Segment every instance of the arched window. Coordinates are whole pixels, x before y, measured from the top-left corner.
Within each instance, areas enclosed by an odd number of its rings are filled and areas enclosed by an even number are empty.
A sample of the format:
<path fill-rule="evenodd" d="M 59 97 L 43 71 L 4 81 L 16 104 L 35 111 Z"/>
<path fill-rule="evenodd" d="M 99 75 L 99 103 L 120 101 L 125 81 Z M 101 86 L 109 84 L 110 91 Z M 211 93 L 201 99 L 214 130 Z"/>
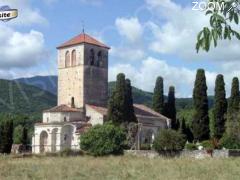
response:
<path fill-rule="evenodd" d="M 70 67 L 71 64 L 70 59 L 70 54 L 68 50 L 65 55 L 65 67 Z"/>
<path fill-rule="evenodd" d="M 91 49 L 90 52 L 90 58 L 89 56 L 90 61 L 90 65 L 93 66 L 94 64 L 95 58 L 95 54 L 93 49 Z"/>
<path fill-rule="evenodd" d="M 99 50 L 98 55 L 97 66 L 100 67 L 101 67 L 103 63 L 102 56 L 102 52 L 100 51 Z"/>
<path fill-rule="evenodd" d="M 73 50 L 72 53 L 71 58 L 72 62 L 72 66 L 76 66 L 76 50 Z"/>

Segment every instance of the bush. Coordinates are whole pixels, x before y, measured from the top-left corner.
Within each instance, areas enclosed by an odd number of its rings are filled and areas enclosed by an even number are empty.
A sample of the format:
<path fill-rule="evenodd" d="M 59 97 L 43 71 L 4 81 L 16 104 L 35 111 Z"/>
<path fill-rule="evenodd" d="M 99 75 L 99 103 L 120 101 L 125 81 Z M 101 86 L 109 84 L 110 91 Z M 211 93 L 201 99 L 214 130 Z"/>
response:
<path fill-rule="evenodd" d="M 149 144 L 141 144 L 140 149 L 143 150 L 151 150 L 151 145 Z"/>
<path fill-rule="evenodd" d="M 192 143 L 187 143 L 189 144 L 186 144 L 184 149 L 191 150 L 198 150 L 197 145 Z"/>
<path fill-rule="evenodd" d="M 210 140 L 207 140 L 203 141 L 200 143 L 203 148 L 207 150 L 211 150 L 215 149 L 215 148 L 212 141 Z"/>
<path fill-rule="evenodd" d="M 109 123 L 102 125 L 97 125 L 93 127 L 87 132 L 80 137 L 80 145 L 81 149 L 87 152 L 92 155 L 96 156 L 100 156 L 112 154 L 119 154 L 123 153 L 123 149 L 125 140 L 126 140 L 126 136 L 122 128 L 114 126 L 113 124 Z"/>
<path fill-rule="evenodd" d="M 160 153 L 163 152 L 168 152 L 179 151 L 183 149 L 186 142 L 185 137 L 184 135 L 179 132 L 169 129 L 164 129 L 163 131 L 162 129 L 155 139 L 153 144 L 153 148 L 158 152 Z"/>
<path fill-rule="evenodd" d="M 220 147 L 228 149 L 240 149 L 240 142 L 237 138 L 231 137 L 227 135 L 224 135 L 220 141 Z"/>

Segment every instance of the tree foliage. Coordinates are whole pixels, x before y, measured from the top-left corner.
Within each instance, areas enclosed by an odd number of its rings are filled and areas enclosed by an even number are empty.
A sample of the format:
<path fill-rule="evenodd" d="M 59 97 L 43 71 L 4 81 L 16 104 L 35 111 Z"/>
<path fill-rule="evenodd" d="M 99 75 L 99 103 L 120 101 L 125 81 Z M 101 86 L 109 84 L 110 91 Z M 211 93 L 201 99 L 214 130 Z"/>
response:
<path fill-rule="evenodd" d="M 132 91 L 131 81 L 128 79 L 127 78 L 125 83 L 126 83 L 125 95 L 126 109 L 126 117 L 128 122 L 137 122 L 137 119 L 134 112 L 133 100 Z"/>
<path fill-rule="evenodd" d="M 175 97 L 175 88 L 172 86 L 169 87 L 168 99 L 167 104 L 165 108 L 166 108 L 166 112 L 163 114 L 165 115 L 169 118 L 171 119 L 171 125 L 172 129 L 178 130 L 177 129 L 179 128 L 179 124 L 176 118 L 176 112 Z"/>
<path fill-rule="evenodd" d="M 1 119 L 0 126 L 0 153 L 4 153 L 8 154 L 11 153 L 11 150 L 13 142 L 13 121 L 11 117 L 10 116 L 6 116 L 6 117 L 3 118 L 5 119 Z"/>
<path fill-rule="evenodd" d="M 125 75 L 121 73 L 117 75 L 117 80 L 115 88 L 109 100 L 108 107 L 108 120 L 114 122 L 112 123 L 118 124 L 132 122 L 136 122 L 136 117 L 134 111 L 132 93 L 132 89 L 130 80 L 125 80 Z"/>
<path fill-rule="evenodd" d="M 195 140 L 198 141 L 207 140 L 209 137 L 209 125 L 208 106 L 207 89 L 205 73 L 203 69 L 199 69 L 197 72 L 194 88 L 193 92 L 194 110 L 195 111 L 194 114 L 192 124 L 192 130 L 194 137 Z"/>
<path fill-rule="evenodd" d="M 239 112 L 239 104 L 240 100 L 239 87 L 239 81 L 237 77 L 234 77 L 232 81 L 231 95 L 229 99 L 227 114 L 226 131 L 226 133 L 230 136 L 235 136 L 238 132 L 237 128 L 239 125 L 239 120 L 238 116 Z M 240 134 L 240 131 L 239 132 Z"/>
<path fill-rule="evenodd" d="M 185 145 L 186 140 L 185 139 L 184 135 L 177 131 L 170 129 L 165 129 L 161 130 L 155 139 L 153 143 L 153 147 L 156 151 L 160 153 L 166 151 L 179 151 L 183 149 Z"/>
<path fill-rule="evenodd" d="M 201 49 L 205 51 L 209 51 L 210 48 L 212 43 L 213 43 L 215 47 L 216 47 L 219 40 L 225 40 L 227 39 L 231 41 L 232 37 L 236 37 L 239 41 L 240 39 L 240 35 L 238 31 L 239 30 L 234 29 L 232 25 L 238 25 L 239 23 L 239 12 L 238 8 L 234 7 L 234 3 L 240 3 L 240 1 L 239 0 L 235 1 L 231 0 L 209 0 L 209 2 L 218 4 L 211 8 L 206 11 L 206 16 L 209 16 L 209 22 L 210 26 L 203 27 L 203 30 L 200 31 L 197 37 L 196 49 L 198 53 L 200 49 Z M 220 9 L 218 5 L 224 5 Z"/>
<path fill-rule="evenodd" d="M 180 124 L 180 126 L 179 131 L 183 134 L 184 134 L 188 142 L 193 142 L 193 140 L 194 138 L 190 128 L 188 127 L 190 126 L 187 126 L 184 118 L 183 118 Z"/>
<path fill-rule="evenodd" d="M 156 81 L 155 88 L 154 87 L 153 102 L 153 109 L 157 112 L 161 114 L 164 114 L 164 90 L 163 79 L 162 77 L 158 77 Z"/>
<path fill-rule="evenodd" d="M 224 79 L 223 75 L 219 74 L 216 79 L 215 86 L 215 92 L 214 103 L 213 114 L 213 118 L 211 118 L 210 127 L 211 133 L 211 137 L 217 138 L 220 139 L 225 131 L 225 126 L 227 107 L 227 103 L 226 96 Z"/>
<path fill-rule="evenodd" d="M 27 130 L 26 126 L 18 125 L 18 126 L 14 128 L 13 139 L 14 144 L 18 144 L 27 145 L 28 143 L 28 128 Z"/>
<path fill-rule="evenodd" d="M 124 132 L 121 128 L 109 123 L 105 123 L 104 125 L 97 125 L 93 127 L 90 129 L 80 137 L 80 146 L 82 150 L 86 151 L 90 154 L 96 156 L 100 156 L 112 154 L 119 154 L 123 153 L 124 143 L 126 139 L 126 136 Z"/>

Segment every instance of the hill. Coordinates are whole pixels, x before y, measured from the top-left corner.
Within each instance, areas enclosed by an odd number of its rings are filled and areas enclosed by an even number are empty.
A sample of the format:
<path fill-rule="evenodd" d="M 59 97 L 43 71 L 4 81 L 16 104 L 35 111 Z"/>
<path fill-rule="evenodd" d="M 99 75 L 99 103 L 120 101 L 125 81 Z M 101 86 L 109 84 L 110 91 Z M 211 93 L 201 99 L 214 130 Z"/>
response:
<path fill-rule="evenodd" d="M 57 76 L 34 76 L 36 77 L 24 78 L 15 79 L 16 82 L 24 83 L 25 84 L 32 85 L 49 92 L 56 95 L 57 93 L 57 78 L 58 80 Z"/>
<path fill-rule="evenodd" d="M 44 110 L 56 105 L 56 95 L 44 90 L 37 87 L 14 81 L 4 80 L 0 79 L 0 113 L 25 113 L 29 114 L 36 113 L 40 113 Z"/>
<path fill-rule="evenodd" d="M 52 93 L 53 94 L 57 94 L 57 76 L 34 76 L 36 77 L 28 78 L 15 79 L 16 82 L 20 82 L 26 84 L 35 86 L 39 88 L 47 91 Z M 134 103 L 137 103 L 144 104 L 151 107 L 152 103 L 152 99 L 153 93 L 145 91 L 142 90 L 135 87 L 133 87 L 133 97 Z M 176 106 L 177 110 L 186 109 L 191 109 L 193 105 L 193 103 L 192 98 L 176 98 Z M 111 94 L 112 90 L 115 85 L 115 82 L 109 82 L 109 94 Z M 209 96 L 209 107 L 211 108 L 213 105 L 213 97 L 211 96 Z"/>

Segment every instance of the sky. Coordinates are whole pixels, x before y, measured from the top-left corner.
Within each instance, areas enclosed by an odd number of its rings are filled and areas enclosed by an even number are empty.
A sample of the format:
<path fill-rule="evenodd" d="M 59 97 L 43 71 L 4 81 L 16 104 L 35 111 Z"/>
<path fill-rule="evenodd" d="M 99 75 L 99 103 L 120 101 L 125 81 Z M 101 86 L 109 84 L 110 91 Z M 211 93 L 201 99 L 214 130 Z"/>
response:
<path fill-rule="evenodd" d="M 170 85 L 175 86 L 177 97 L 191 97 L 197 68 L 204 68 L 206 74 L 209 96 L 214 94 L 215 79 L 218 74 L 223 74 L 225 79 L 227 94 L 230 94 L 231 83 L 232 77 L 240 75 L 240 42 L 234 39 L 231 41 L 221 41 L 217 48 L 212 48 L 209 53 L 204 52 L 196 53 L 195 47 L 197 34 L 204 26 L 208 26 L 209 21 L 202 11 L 192 11 L 193 4 L 191 0 L 131 0 L 127 1 L 119 0 L 4 0 L 0 0 L 0 6 L 7 5 L 19 11 L 19 15 L 17 18 L 7 22 L 0 21 L 0 79 L 13 79 L 21 77 L 30 77 L 38 75 L 57 75 L 57 54 L 56 47 L 64 42 L 81 33 L 84 25 L 85 32 L 111 47 L 109 55 L 109 80 L 112 81 L 116 79 L 116 75 L 121 72 L 125 73 L 126 77 L 131 79 L 133 85 L 141 89 L 152 92 L 155 84 L 156 78 L 161 75 L 164 79 L 164 90 L 166 95 Z"/>

